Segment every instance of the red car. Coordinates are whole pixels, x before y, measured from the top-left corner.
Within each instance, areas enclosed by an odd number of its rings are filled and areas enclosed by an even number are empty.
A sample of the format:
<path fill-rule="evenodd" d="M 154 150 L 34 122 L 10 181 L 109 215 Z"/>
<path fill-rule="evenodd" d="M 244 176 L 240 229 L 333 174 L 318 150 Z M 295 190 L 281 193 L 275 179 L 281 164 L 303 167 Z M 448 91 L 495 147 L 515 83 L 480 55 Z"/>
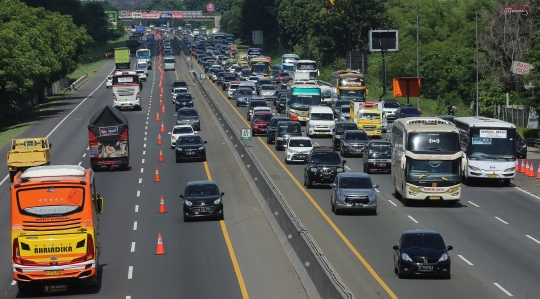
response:
<path fill-rule="evenodd" d="M 253 115 L 251 120 L 252 136 L 254 136 L 258 134 L 261 135 L 266 135 L 268 130 L 268 127 L 270 123 L 272 116 L 273 118 L 272 112 L 268 111 L 256 111 Z"/>
<path fill-rule="evenodd" d="M 278 75 L 278 79 L 280 83 L 286 83 L 290 80 L 290 76 L 289 73 L 285 72 L 280 72 Z M 287 82 L 284 82 L 285 81 Z"/>

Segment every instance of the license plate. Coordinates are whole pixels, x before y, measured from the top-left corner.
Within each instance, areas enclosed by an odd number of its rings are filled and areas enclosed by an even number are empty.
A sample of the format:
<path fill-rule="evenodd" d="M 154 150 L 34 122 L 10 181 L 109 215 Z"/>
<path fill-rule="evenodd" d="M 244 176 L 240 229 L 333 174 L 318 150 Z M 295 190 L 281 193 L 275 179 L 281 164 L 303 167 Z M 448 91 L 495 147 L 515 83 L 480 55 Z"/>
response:
<path fill-rule="evenodd" d="M 319 132 L 319 134 L 326 134 L 326 132 Z"/>
<path fill-rule="evenodd" d="M 439 200 L 442 198 L 439 196 L 429 196 L 429 200 Z"/>
<path fill-rule="evenodd" d="M 209 208 L 204 207 L 206 208 L 198 208 L 199 212 L 210 212 L 211 208 L 207 207 Z"/>
<path fill-rule="evenodd" d="M 129 104 L 123 104 L 123 106 L 129 106 Z"/>
<path fill-rule="evenodd" d="M 361 206 L 359 207 L 363 206 L 363 203 L 355 203 L 354 206 Z"/>
<path fill-rule="evenodd" d="M 433 266 L 419 266 L 419 267 L 418 271 L 425 272 L 432 272 L 433 270 Z"/>
<path fill-rule="evenodd" d="M 267 131 L 267 129 L 265 128 L 261 129 L 258 130 L 262 131 Z"/>
<path fill-rule="evenodd" d="M 43 292 L 46 293 L 67 292 L 68 288 L 67 284 L 63 284 L 61 285 L 47 285 L 43 286 Z"/>
<path fill-rule="evenodd" d="M 385 167 L 386 165 L 386 163 L 377 163 L 377 166 L 380 167 Z"/>
<path fill-rule="evenodd" d="M 62 270 L 46 270 L 45 273 L 47 276 L 54 275 L 60 275 L 62 274 Z"/>
<path fill-rule="evenodd" d="M 487 177 L 490 178 L 496 178 L 499 176 L 496 174 L 487 174 Z"/>
<path fill-rule="evenodd" d="M 193 155 L 196 153 L 194 152 L 186 152 L 186 155 Z"/>

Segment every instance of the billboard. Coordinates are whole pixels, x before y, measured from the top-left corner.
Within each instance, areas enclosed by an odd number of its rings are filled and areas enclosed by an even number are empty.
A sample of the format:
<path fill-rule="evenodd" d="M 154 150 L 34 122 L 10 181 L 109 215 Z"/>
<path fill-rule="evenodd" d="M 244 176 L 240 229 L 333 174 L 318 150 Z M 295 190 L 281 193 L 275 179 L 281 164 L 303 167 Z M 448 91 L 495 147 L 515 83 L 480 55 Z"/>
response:
<path fill-rule="evenodd" d="M 530 11 L 530 8 L 526 5 L 514 5 L 512 6 L 504 6 L 502 7 L 502 11 L 503 15 L 519 14 L 528 15 L 529 15 Z"/>
<path fill-rule="evenodd" d="M 398 30 L 369 30 L 368 40 L 369 42 L 369 51 L 373 52 L 378 51 L 376 52 L 391 51 L 398 51 L 399 47 L 398 46 Z"/>
<path fill-rule="evenodd" d="M 172 13 L 172 19 L 182 19 L 184 18 L 184 14 L 182 13 Z"/>
<path fill-rule="evenodd" d="M 159 19 L 161 17 L 161 13 L 158 13 L 153 12 L 149 13 L 142 13 L 142 18 L 145 19 Z"/>
<path fill-rule="evenodd" d="M 172 13 L 163 13 L 162 11 L 161 16 L 161 18 L 164 19 L 171 19 L 172 17 Z"/>
<path fill-rule="evenodd" d="M 106 16 L 108 21 L 108 29 L 113 30 L 117 29 L 117 23 L 118 15 L 117 11 L 105 11 Z"/>
<path fill-rule="evenodd" d="M 402 97 L 420 97 L 421 88 L 421 78 L 413 77 L 397 77 L 393 79 L 393 98 Z"/>
<path fill-rule="evenodd" d="M 529 73 L 529 72 L 533 67 L 533 65 L 524 62 L 516 61 L 512 61 L 511 70 L 512 73 L 520 75 L 525 75 Z"/>

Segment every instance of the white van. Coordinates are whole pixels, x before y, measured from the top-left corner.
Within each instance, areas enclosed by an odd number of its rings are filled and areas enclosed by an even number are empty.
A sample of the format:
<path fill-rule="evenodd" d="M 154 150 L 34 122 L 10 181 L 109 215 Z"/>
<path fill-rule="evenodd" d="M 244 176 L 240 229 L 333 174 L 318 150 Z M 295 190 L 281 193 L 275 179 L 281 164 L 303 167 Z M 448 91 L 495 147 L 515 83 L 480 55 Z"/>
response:
<path fill-rule="evenodd" d="M 146 62 L 137 62 L 136 68 L 136 72 L 137 70 L 141 70 L 144 71 L 146 77 L 147 75 L 148 77 L 148 63 Z"/>
<path fill-rule="evenodd" d="M 308 112 L 308 116 L 306 122 L 306 127 L 308 130 L 307 134 L 309 138 L 314 135 L 333 135 L 333 129 L 335 125 L 335 121 L 334 114 L 332 108 L 325 106 L 311 106 Z"/>
<path fill-rule="evenodd" d="M 251 88 L 255 93 L 256 91 L 256 86 L 255 82 L 251 81 L 241 81 L 239 84 L 238 88 L 247 87 Z"/>
<path fill-rule="evenodd" d="M 164 63 L 164 71 L 171 70 L 175 71 L 175 60 L 174 56 L 166 56 L 163 61 Z"/>

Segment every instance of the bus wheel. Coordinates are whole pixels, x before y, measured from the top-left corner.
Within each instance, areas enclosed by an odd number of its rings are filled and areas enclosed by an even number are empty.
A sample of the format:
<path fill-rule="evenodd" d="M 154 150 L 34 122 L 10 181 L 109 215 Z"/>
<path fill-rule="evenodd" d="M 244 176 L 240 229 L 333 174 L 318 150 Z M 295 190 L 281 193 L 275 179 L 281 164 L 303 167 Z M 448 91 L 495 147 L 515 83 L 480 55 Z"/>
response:
<path fill-rule="evenodd" d="M 22 291 L 27 290 L 29 290 L 33 288 L 32 282 L 25 282 L 17 281 L 17 285 L 18 289 Z"/>
<path fill-rule="evenodd" d="M 399 200 L 400 198 L 401 200 L 401 195 L 399 193 L 396 188 L 395 183 L 394 184 L 394 197 Z"/>

